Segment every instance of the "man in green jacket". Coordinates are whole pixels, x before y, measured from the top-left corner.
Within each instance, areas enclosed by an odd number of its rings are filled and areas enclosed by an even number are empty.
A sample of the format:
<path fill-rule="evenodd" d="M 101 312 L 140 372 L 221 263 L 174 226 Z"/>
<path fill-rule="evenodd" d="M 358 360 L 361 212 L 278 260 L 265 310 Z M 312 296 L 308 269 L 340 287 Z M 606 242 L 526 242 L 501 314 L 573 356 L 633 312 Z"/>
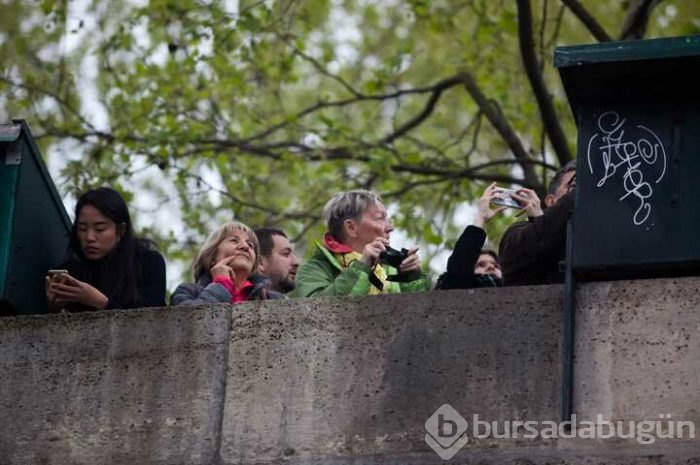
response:
<path fill-rule="evenodd" d="M 318 296 L 361 295 L 374 295 L 392 293 L 425 291 L 429 289 L 429 284 L 425 276 L 421 274 L 418 247 L 412 247 L 397 269 L 381 262 L 380 256 L 389 246 L 389 237 L 394 228 L 388 218 L 386 208 L 376 194 L 365 190 L 355 190 L 337 194 L 325 205 L 324 212 L 328 230 L 322 243 L 318 243 L 311 259 L 302 265 L 297 274 L 297 287 L 295 294 L 302 297 Z"/>

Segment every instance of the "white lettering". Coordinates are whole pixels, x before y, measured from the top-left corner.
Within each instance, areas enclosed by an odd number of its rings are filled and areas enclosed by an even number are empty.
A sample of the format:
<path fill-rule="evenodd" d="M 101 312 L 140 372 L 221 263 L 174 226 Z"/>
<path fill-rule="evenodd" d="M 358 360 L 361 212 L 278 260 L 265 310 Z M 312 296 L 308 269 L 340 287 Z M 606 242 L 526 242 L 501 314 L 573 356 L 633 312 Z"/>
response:
<path fill-rule="evenodd" d="M 597 173 L 600 177 L 597 183 L 598 188 L 604 187 L 609 179 L 616 175 L 619 169 L 622 174 L 623 186 L 625 194 L 617 200 L 623 201 L 629 197 L 638 199 L 638 206 L 632 218 L 633 224 L 640 226 L 649 219 L 651 212 L 651 198 L 653 194 L 652 185 L 644 179 L 644 168 L 648 166 L 660 164 L 660 173 L 653 184 L 658 184 L 664 176 L 666 171 L 666 152 L 658 136 L 650 129 L 639 124 L 636 129 L 643 134 L 636 140 L 625 140 L 626 131 L 624 127 L 627 120 L 614 111 L 609 111 L 602 114 L 598 119 L 598 131 L 589 139 L 587 151 L 587 159 L 590 172 L 595 175 L 596 168 L 602 163 L 602 173 Z"/>

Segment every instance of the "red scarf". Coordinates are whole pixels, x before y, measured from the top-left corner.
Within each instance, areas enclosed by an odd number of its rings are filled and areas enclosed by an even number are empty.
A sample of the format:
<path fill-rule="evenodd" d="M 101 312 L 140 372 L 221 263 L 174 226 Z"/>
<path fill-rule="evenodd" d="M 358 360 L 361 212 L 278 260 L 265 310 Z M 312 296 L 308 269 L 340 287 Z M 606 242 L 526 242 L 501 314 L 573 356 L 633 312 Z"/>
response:
<path fill-rule="evenodd" d="M 340 254 L 350 253 L 354 251 L 348 246 L 342 243 L 329 233 L 324 234 L 324 244 L 328 250 L 334 253 Z"/>

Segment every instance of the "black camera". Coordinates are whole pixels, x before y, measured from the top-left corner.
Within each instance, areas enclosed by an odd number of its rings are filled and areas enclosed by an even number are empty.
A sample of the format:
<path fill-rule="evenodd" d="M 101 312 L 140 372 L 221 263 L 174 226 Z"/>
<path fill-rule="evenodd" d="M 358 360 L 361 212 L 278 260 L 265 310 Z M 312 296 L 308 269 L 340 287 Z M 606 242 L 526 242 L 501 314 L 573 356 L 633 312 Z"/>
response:
<path fill-rule="evenodd" d="M 403 247 L 400 251 L 387 246 L 385 250 L 379 255 L 379 259 L 381 263 L 386 264 L 394 268 L 398 269 L 403 261 L 408 255 L 408 250 Z"/>

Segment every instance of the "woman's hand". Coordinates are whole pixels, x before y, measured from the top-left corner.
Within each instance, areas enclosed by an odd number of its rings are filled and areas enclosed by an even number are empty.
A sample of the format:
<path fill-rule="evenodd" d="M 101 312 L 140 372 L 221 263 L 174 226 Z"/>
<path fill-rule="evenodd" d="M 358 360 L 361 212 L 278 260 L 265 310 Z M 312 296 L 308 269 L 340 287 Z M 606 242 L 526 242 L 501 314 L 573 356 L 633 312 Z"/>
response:
<path fill-rule="evenodd" d="M 363 249 L 361 261 L 371 267 L 373 267 L 378 263 L 379 259 L 379 255 L 384 251 L 389 244 L 389 242 L 386 238 L 382 237 L 377 237 L 375 240 L 365 245 L 364 249 Z"/>
<path fill-rule="evenodd" d="M 210 270 L 210 274 L 212 279 L 218 276 L 227 277 L 233 282 L 235 282 L 235 274 L 232 268 L 227 264 L 234 259 L 233 255 L 228 257 L 226 257 L 215 264 Z"/>
<path fill-rule="evenodd" d="M 61 305 L 72 302 L 99 309 L 105 309 L 109 300 L 104 294 L 94 287 L 84 282 L 78 280 L 69 275 L 65 274 L 59 279 L 52 279 L 47 278 L 47 298 L 52 306 Z"/>
<path fill-rule="evenodd" d="M 522 210 L 517 215 L 527 211 L 527 216 L 534 218 L 543 215 L 543 213 L 540 200 L 534 190 L 522 188 L 518 190 L 512 197 L 522 206 Z"/>
<path fill-rule="evenodd" d="M 407 257 L 403 260 L 399 268 L 399 272 L 402 273 L 417 271 L 420 271 L 420 259 L 417 253 L 419 249 L 416 246 L 409 248 Z"/>
<path fill-rule="evenodd" d="M 61 309 L 61 304 L 57 302 L 57 297 L 56 293 L 52 290 L 50 288 L 52 282 L 60 282 L 62 279 L 60 274 L 54 277 L 46 276 L 45 281 L 45 290 L 46 298 L 48 303 L 48 307 L 49 313 L 58 313 Z"/>
<path fill-rule="evenodd" d="M 493 209 L 491 207 L 491 202 L 495 195 L 496 183 L 494 182 L 487 187 L 479 200 L 477 204 L 477 212 L 474 221 L 474 225 L 481 228 L 492 219 L 503 211 L 508 207 L 503 206 Z"/>

